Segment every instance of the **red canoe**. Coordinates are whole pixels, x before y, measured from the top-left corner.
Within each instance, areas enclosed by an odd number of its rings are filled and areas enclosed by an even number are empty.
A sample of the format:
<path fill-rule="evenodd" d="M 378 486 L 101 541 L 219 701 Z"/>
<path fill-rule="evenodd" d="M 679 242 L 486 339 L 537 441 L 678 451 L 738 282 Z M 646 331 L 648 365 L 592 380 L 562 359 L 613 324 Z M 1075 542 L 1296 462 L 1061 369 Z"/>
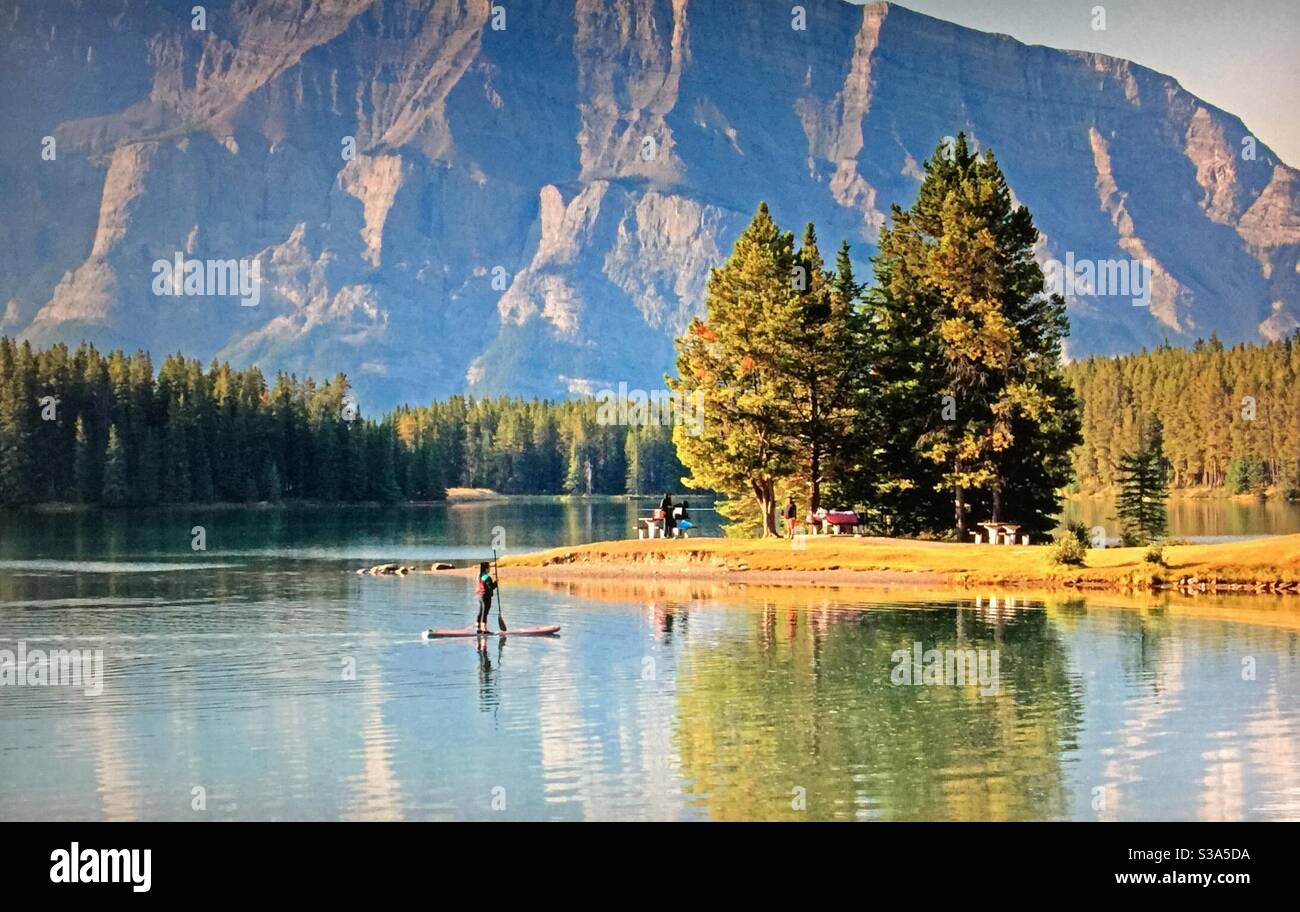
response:
<path fill-rule="evenodd" d="M 491 635 L 500 636 L 545 636 L 558 634 L 560 630 L 560 625 L 526 628 L 513 628 L 503 632 L 494 630 L 487 633 L 480 633 L 473 628 L 453 629 L 430 629 L 425 631 L 423 635 L 424 639 L 485 636 Z"/>

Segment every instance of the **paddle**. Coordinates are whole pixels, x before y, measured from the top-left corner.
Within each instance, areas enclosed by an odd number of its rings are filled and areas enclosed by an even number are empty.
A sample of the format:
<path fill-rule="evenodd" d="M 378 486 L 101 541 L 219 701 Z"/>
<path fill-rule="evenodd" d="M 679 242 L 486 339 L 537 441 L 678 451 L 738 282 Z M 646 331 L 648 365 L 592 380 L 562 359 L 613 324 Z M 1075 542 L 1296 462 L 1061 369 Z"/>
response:
<path fill-rule="evenodd" d="M 499 630 L 504 632 L 508 629 L 504 620 L 500 592 L 499 571 L 497 567 L 497 554 L 494 548 L 493 555 L 493 569 L 496 582 L 496 596 L 498 607 L 498 620 Z"/>

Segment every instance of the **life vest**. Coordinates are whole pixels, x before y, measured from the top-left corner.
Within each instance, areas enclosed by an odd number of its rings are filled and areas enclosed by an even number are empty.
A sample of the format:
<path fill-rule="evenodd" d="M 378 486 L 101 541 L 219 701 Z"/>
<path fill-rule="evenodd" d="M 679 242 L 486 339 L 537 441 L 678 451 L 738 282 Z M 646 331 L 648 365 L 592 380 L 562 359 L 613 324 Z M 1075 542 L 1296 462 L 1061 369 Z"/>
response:
<path fill-rule="evenodd" d="M 486 595 L 491 591 L 491 587 L 495 585 L 489 574 L 482 574 L 477 578 L 476 589 L 476 593 L 480 596 Z"/>

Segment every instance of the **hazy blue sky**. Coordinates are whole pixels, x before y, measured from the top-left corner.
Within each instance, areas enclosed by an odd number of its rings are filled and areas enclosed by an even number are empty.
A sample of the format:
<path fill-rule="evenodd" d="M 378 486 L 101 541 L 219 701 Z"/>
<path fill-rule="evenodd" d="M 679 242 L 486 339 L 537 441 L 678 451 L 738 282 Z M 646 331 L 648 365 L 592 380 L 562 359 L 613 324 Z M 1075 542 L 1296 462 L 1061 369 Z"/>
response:
<path fill-rule="evenodd" d="M 900 5 L 977 29 L 1008 34 L 1027 43 L 1103 53 L 1128 59 L 1176 78 L 1188 91 L 1238 116 L 1260 140 L 1275 150 L 1287 164 L 1300 167 L 1300 10 L 1300 0 L 901 0 Z M 1106 8 L 1106 30 L 1093 31 L 1091 9 L 1099 4 Z"/>

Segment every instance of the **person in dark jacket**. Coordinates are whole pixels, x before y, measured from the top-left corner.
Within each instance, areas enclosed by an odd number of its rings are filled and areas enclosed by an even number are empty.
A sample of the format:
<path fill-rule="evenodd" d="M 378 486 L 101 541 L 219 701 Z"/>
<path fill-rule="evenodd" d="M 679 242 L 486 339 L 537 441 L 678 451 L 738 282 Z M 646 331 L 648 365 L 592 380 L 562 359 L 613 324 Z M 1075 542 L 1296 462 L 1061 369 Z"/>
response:
<path fill-rule="evenodd" d="M 488 562 L 481 562 L 476 585 L 476 591 L 479 601 L 479 609 L 476 621 L 476 631 L 483 634 L 488 632 L 488 618 L 492 604 L 494 594 L 499 583 L 490 575 L 490 567 Z"/>
<path fill-rule="evenodd" d="M 784 510 L 787 538 L 793 538 L 797 513 L 797 507 L 793 495 L 790 495 Z"/>
<path fill-rule="evenodd" d="M 659 509 L 661 513 L 663 529 L 663 536 L 668 538 L 673 509 L 673 504 L 671 496 L 666 492 L 660 502 Z"/>

